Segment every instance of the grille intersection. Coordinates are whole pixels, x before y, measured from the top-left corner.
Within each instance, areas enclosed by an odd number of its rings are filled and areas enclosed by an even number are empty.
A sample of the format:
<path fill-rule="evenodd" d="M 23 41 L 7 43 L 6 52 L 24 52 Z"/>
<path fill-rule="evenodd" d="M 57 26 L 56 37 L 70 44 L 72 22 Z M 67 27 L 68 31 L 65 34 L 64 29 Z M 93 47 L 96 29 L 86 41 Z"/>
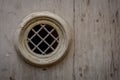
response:
<path fill-rule="evenodd" d="M 58 33 L 57 33 L 56 29 L 55 29 L 51 26 L 47 24 L 40 24 L 35 26 L 29 31 L 28 35 L 27 40 L 29 48 L 35 53 L 45 55 L 45 54 L 49 54 L 55 50 L 58 45 L 59 39 Z"/>

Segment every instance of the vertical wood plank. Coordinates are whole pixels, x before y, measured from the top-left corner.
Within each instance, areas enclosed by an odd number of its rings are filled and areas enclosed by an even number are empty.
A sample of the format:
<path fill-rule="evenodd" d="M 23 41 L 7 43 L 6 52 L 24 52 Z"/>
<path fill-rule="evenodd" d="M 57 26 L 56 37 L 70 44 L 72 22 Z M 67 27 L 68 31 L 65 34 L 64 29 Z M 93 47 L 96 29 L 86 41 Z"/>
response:
<path fill-rule="evenodd" d="M 59 63 L 48 68 L 37 68 L 30 65 L 29 65 L 22 60 L 20 56 L 18 56 L 16 52 L 13 43 L 14 45 L 14 40 L 13 42 L 14 36 L 12 35 L 16 34 L 14 32 L 16 28 L 20 27 L 18 26 L 19 24 L 25 16 L 33 12 L 48 11 L 52 12 L 60 16 L 67 21 L 70 25 L 71 26 L 73 26 L 73 0 L 0 0 L 0 39 L 0 80 L 73 80 L 72 74 L 73 72 L 73 47 L 71 47 L 70 52 L 69 50 L 68 54 L 63 61 Z"/>
<path fill-rule="evenodd" d="M 75 0 L 75 52 L 74 61 L 75 65 L 74 66 L 75 76 L 75 80 L 119 80 L 120 78 L 120 53 L 120 11 L 120 0 Z"/>

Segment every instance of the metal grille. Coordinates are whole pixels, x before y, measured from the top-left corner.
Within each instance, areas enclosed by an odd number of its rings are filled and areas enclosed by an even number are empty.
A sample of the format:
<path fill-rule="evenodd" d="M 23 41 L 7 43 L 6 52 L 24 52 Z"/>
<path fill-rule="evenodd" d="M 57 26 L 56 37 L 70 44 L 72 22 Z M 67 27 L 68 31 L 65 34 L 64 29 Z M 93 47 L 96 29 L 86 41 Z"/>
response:
<path fill-rule="evenodd" d="M 29 48 L 35 53 L 45 55 L 45 54 L 49 54 L 55 50 L 58 45 L 59 39 L 58 33 L 57 33 L 56 29 L 55 29 L 51 26 L 47 24 L 40 24 L 38 25 L 37 25 L 31 29 L 29 33 L 28 32 L 28 36 L 27 40 Z"/>

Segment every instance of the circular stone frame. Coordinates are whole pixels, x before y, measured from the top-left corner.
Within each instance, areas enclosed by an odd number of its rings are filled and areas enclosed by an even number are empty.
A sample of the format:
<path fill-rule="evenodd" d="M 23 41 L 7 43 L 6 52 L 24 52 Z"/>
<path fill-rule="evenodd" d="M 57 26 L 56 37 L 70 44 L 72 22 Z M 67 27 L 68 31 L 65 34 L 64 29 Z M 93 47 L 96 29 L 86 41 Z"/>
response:
<path fill-rule="evenodd" d="M 17 50 L 19 50 L 20 55 L 28 62 L 35 65 L 40 66 L 44 66 L 49 65 L 55 63 L 60 60 L 65 56 L 66 52 L 69 48 L 71 39 L 71 28 L 67 23 L 67 22 L 60 17 L 55 14 L 52 13 L 47 11 L 43 11 L 45 12 L 38 12 L 32 13 L 23 19 L 22 23 L 19 26 L 19 27 L 16 32 L 15 35 L 16 38 L 15 39 L 16 45 L 15 43 Z M 41 23 L 43 23 L 48 24 L 55 28 L 58 33 L 59 37 L 59 40 L 57 48 L 51 53 L 46 55 L 35 54 L 35 53 L 30 50 L 26 43 L 27 43 L 26 39 L 30 30 L 31 29 L 36 25 Z"/>

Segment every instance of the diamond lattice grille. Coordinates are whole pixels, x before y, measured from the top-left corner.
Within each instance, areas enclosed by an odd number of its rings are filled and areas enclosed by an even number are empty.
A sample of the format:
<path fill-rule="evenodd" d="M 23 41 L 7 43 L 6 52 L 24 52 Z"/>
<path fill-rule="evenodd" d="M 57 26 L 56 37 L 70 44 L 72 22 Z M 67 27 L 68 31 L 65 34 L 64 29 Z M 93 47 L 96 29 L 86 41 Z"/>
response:
<path fill-rule="evenodd" d="M 27 38 L 29 48 L 34 52 L 38 54 L 42 54 L 43 55 L 48 54 L 54 51 L 58 45 L 59 39 L 59 37 L 57 31 L 51 26 L 47 24 L 41 24 L 37 25 L 33 28 L 31 29 L 28 35 L 28 40 Z"/>

